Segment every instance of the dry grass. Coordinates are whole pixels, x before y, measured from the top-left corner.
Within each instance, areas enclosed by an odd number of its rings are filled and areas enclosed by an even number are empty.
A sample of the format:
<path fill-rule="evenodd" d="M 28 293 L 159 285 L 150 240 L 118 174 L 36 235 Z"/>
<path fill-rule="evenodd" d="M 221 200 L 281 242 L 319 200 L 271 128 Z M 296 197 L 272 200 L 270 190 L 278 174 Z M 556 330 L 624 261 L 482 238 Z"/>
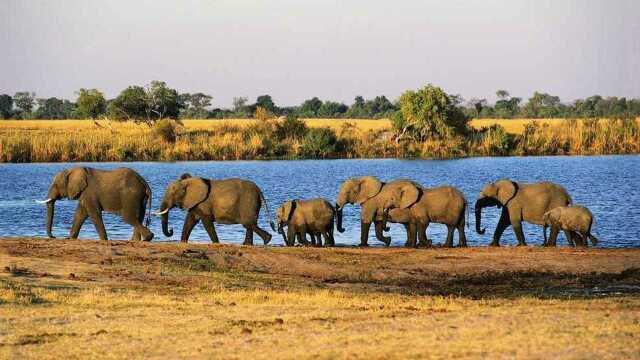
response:
<path fill-rule="evenodd" d="M 631 268 L 640 263 L 639 250 L 500 248 L 411 250 L 399 249 L 372 249 L 252 248 L 228 245 L 128 244 L 119 241 L 106 245 L 91 241 L 53 241 L 3 238 L 0 242 L 0 265 L 14 270 L 0 273 L 0 358 L 84 358 L 91 357 L 130 358 L 450 358 L 636 358 L 640 356 L 640 293 L 640 270 Z M 595 288 L 605 291 L 593 296 Z"/>
<path fill-rule="evenodd" d="M 223 160 L 289 158 L 302 158 L 310 156 L 304 153 L 301 139 L 274 140 L 274 120 L 265 121 L 240 119 L 224 120 L 184 120 L 184 126 L 178 126 L 174 142 L 158 137 L 156 132 L 145 125 L 102 121 L 76 120 L 0 121 L 0 162 L 128 161 Z M 478 130 L 497 123 L 501 128 L 483 132 L 479 131 L 468 137 L 426 141 L 421 143 L 411 142 L 398 144 L 393 138 L 389 120 L 351 119 L 305 119 L 307 126 L 311 128 L 329 127 L 336 133 L 338 144 L 328 157 L 355 158 L 446 158 L 466 156 L 612 154 L 640 153 L 640 121 L 600 120 L 571 120 L 561 119 L 539 120 L 518 119 L 512 120 L 473 120 L 471 126 Z"/>

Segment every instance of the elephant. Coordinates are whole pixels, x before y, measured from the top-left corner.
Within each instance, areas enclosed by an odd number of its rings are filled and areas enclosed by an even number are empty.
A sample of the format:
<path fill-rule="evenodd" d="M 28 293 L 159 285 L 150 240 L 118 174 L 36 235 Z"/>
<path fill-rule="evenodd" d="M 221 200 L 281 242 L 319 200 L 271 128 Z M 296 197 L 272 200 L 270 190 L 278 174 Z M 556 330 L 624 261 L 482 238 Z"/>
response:
<path fill-rule="evenodd" d="M 146 181 L 134 170 L 127 168 L 118 168 L 111 170 L 103 170 L 86 167 L 77 167 L 64 170 L 56 174 L 48 191 L 47 200 L 37 202 L 47 204 L 47 215 L 46 228 L 48 237 L 53 239 L 52 229 L 55 201 L 64 198 L 79 200 L 69 237 L 76 240 L 80 230 L 87 217 L 91 219 L 101 240 L 106 241 L 107 235 L 102 216 L 102 211 L 108 212 L 120 215 L 126 224 L 132 225 L 134 229 L 131 241 L 151 241 L 154 235 L 147 227 L 150 220 L 149 213 L 145 225 L 143 225 L 146 208 L 151 209 L 152 193 Z"/>
<path fill-rule="evenodd" d="M 544 238 L 544 246 L 556 246 L 556 241 L 559 230 L 563 230 L 569 243 L 573 246 L 575 241 L 575 245 L 582 246 L 588 246 L 588 240 L 591 240 L 593 247 L 597 245 L 599 241 L 595 236 L 591 234 L 591 229 L 593 221 L 593 216 L 590 210 L 585 207 L 577 205 L 572 206 L 558 207 L 546 212 L 543 216 L 543 220 L 544 226 L 543 230 Z M 548 241 L 546 232 L 547 227 L 551 227 L 551 232 Z"/>
<path fill-rule="evenodd" d="M 272 236 L 264 230 L 257 226 L 257 222 L 261 206 L 264 206 L 268 218 L 270 219 L 268 207 L 261 191 L 257 185 L 251 181 L 235 178 L 216 180 L 194 177 L 189 174 L 183 174 L 179 179 L 171 183 L 167 188 L 163 197 L 160 210 L 153 214 L 161 217 L 162 229 L 165 236 L 169 237 L 173 236 L 173 230 L 168 228 L 168 219 L 169 211 L 176 206 L 187 211 L 180 241 L 186 243 L 195 225 L 201 220 L 213 244 L 219 242 L 214 226 L 214 222 L 222 224 L 242 224 L 246 230 L 244 245 L 253 245 L 253 235 L 254 231 L 262 238 L 265 245 L 270 242 Z M 275 231 L 275 225 L 270 221 L 271 228 Z"/>
<path fill-rule="evenodd" d="M 424 188 L 417 184 L 409 182 L 403 186 L 391 187 L 382 190 L 381 194 L 389 192 L 392 194 L 384 194 L 387 200 L 384 206 L 383 228 L 386 228 L 386 220 L 403 223 L 413 222 L 421 245 L 427 247 L 431 245 L 426 235 L 426 230 L 431 222 L 446 224 L 448 231 L 444 247 L 453 247 L 453 230 L 458 229 L 460 247 L 466 247 L 465 224 L 465 213 L 467 209 L 467 202 L 462 193 L 454 187 L 448 186 L 442 186 L 434 188 Z M 407 246 L 416 247 L 415 236 L 411 235 Z M 414 187 L 419 190 L 418 200 L 415 201 Z"/>
<path fill-rule="evenodd" d="M 296 235 L 300 244 L 307 245 L 306 234 L 310 233 L 313 246 L 322 246 L 321 236 L 325 237 L 325 246 L 335 246 L 333 230 L 335 215 L 335 211 L 332 205 L 324 199 L 320 198 L 307 200 L 293 200 L 285 202 L 276 212 L 277 226 L 279 232 L 283 236 L 286 246 L 294 246 Z M 288 235 L 284 231 L 284 226 L 288 227 L 287 231 Z"/>
<path fill-rule="evenodd" d="M 503 232 L 509 225 L 513 226 L 518 242 L 518 246 L 527 246 L 522 228 L 522 221 L 543 226 L 543 215 L 548 211 L 557 207 L 570 205 L 573 201 L 564 187 L 550 182 L 540 182 L 531 184 L 514 182 L 508 179 L 502 179 L 484 186 L 475 204 L 476 232 L 481 235 L 485 233 L 485 229 L 481 229 L 481 212 L 484 207 L 495 206 L 503 209 L 490 246 L 499 246 L 499 241 Z"/>
<path fill-rule="evenodd" d="M 374 176 L 364 176 L 360 177 L 347 179 L 342 185 L 336 200 L 336 227 L 339 232 L 344 232 L 345 230 L 342 226 L 342 217 L 343 207 L 347 204 L 357 204 L 361 206 L 361 229 L 360 246 L 364 247 L 368 246 L 368 235 L 371 223 L 375 223 L 375 230 L 376 238 L 387 246 L 390 245 L 391 238 L 383 235 L 384 226 L 383 221 L 384 206 L 387 201 L 386 197 L 392 193 L 391 191 L 382 192 L 383 189 L 405 186 L 413 183 L 407 180 L 398 180 L 388 183 L 384 183 Z M 416 233 L 414 228 L 415 224 L 411 222 L 403 222 L 407 231 L 408 238 L 407 243 L 413 242 L 409 237 Z M 416 201 L 419 195 L 419 190 L 414 186 L 413 194 L 411 203 L 405 202 L 401 203 L 401 207 L 409 206 Z M 404 198 L 409 200 L 409 195 Z"/>

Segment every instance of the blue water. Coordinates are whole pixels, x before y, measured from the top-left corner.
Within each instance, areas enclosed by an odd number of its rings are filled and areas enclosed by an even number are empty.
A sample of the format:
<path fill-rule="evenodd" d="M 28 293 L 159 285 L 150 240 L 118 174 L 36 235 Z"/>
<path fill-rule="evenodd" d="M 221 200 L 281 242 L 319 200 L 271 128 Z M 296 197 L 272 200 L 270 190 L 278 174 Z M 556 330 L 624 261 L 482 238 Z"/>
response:
<path fill-rule="evenodd" d="M 34 203 L 34 199 L 44 199 L 50 182 L 55 173 L 65 168 L 81 165 L 107 169 L 124 166 L 135 169 L 150 183 L 154 194 L 153 209 L 157 210 L 166 185 L 184 173 L 216 179 L 238 177 L 252 180 L 263 190 L 272 214 L 284 200 L 298 198 L 323 197 L 334 203 L 341 182 L 351 176 L 374 175 L 385 181 L 400 178 L 409 178 L 428 186 L 447 184 L 458 187 L 465 195 L 470 204 L 474 203 L 483 185 L 501 178 L 508 178 L 524 182 L 547 180 L 563 185 L 570 193 L 575 203 L 585 205 L 591 209 L 595 217 L 594 232 L 600 239 L 603 247 L 640 247 L 640 169 L 640 156 L 596 156 L 592 157 L 527 157 L 475 158 L 452 160 L 398 160 L 392 159 L 350 160 L 256 161 L 150 163 L 141 162 L 123 163 L 0 164 L 0 236 L 45 236 L 45 206 Z M 473 211 L 470 215 L 470 227 L 466 232 L 469 245 L 487 245 L 490 241 L 501 210 L 489 208 L 483 211 L 483 225 L 488 229 L 484 237 L 475 233 Z M 348 205 L 344 211 L 345 234 L 336 232 L 336 243 L 356 245 L 359 241 L 359 208 Z M 53 233 L 58 237 L 68 236 L 74 212 L 77 205 L 75 201 L 57 201 Z M 132 229 L 114 215 L 104 213 L 104 217 L 109 239 L 130 239 Z M 244 228 L 238 225 L 216 225 L 220 241 L 228 243 L 241 243 L 244 238 Z M 523 229 L 529 245 L 542 243 L 542 228 L 526 223 Z M 174 229 L 173 241 L 179 239 L 185 212 L 175 208 L 170 215 L 170 224 Z M 436 244 L 444 242 L 446 227 L 440 224 L 431 224 L 427 234 Z M 405 232 L 401 225 L 391 224 L 392 245 L 400 246 L 405 242 Z M 191 242 L 209 242 L 208 236 L 200 223 L 191 234 Z M 91 239 L 98 238 L 92 223 L 88 219 L 80 234 L 80 238 Z M 156 235 L 154 241 L 167 241 L 160 230 L 160 220 L 155 218 L 150 227 Z M 514 245 L 516 241 L 512 228 L 507 228 L 501 243 Z M 269 231 L 264 211 L 261 211 L 260 226 Z M 374 237 L 372 228 L 370 235 L 370 245 L 381 245 Z M 282 244 L 281 236 L 275 234 L 272 244 Z M 254 237 L 255 244 L 261 244 L 260 238 Z M 564 243 L 564 237 L 560 234 L 559 242 Z"/>

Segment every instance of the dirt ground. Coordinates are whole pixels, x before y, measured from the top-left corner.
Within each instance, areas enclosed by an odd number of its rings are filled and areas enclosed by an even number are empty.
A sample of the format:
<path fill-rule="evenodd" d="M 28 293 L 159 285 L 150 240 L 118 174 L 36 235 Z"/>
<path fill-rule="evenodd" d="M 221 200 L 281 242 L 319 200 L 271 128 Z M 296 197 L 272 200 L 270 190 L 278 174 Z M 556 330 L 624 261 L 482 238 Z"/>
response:
<path fill-rule="evenodd" d="M 228 358 L 451 358 L 593 358 L 640 358 L 640 249 L 590 249 L 521 247 L 449 249 L 359 248 L 295 248 L 165 243 L 142 243 L 0 238 L 0 357 L 55 358 L 59 357 Z"/>

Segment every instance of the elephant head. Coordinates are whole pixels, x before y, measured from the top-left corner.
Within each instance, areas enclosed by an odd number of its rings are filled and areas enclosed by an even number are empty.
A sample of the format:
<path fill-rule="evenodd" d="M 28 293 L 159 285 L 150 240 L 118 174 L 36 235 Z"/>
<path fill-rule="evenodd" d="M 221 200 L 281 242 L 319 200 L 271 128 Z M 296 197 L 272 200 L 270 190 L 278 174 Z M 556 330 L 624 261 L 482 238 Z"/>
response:
<path fill-rule="evenodd" d="M 481 229 L 481 212 L 484 207 L 495 206 L 499 207 L 506 206 L 515 197 L 518 190 L 518 184 L 508 179 L 497 180 L 495 183 L 487 184 L 482 190 L 478 199 L 475 204 L 476 229 L 477 233 L 481 235 L 485 233 L 485 229 Z"/>
<path fill-rule="evenodd" d="M 284 204 L 276 210 L 277 229 L 278 233 L 282 235 L 285 243 L 288 246 L 292 246 L 295 244 L 288 241 L 293 241 L 296 239 L 288 239 L 284 230 L 284 226 L 288 226 L 297 204 L 295 200 L 284 202 Z"/>
<path fill-rule="evenodd" d="M 387 184 L 382 190 L 379 195 L 382 202 L 383 218 L 383 227 L 386 231 L 386 224 L 388 217 L 389 210 L 396 208 L 401 209 L 407 209 L 417 202 L 420 196 L 421 191 L 419 185 L 409 180 L 399 180 Z"/>
<path fill-rule="evenodd" d="M 173 230 L 168 228 L 168 213 L 172 208 L 177 207 L 183 209 L 190 210 L 207 199 L 210 191 L 210 186 L 204 179 L 196 177 L 192 177 L 188 174 L 183 174 L 180 179 L 170 184 L 164 194 L 160 210 L 153 214 L 160 216 L 162 221 L 162 229 L 165 236 L 170 237 L 173 235 Z"/>
<path fill-rule="evenodd" d="M 342 215 L 343 207 L 347 204 L 358 204 L 360 205 L 369 199 L 377 195 L 381 190 L 383 184 L 376 177 L 370 176 L 364 176 L 362 177 L 349 179 L 344 182 L 341 187 L 336 202 L 336 219 L 337 229 L 340 233 L 346 231 L 342 226 Z"/>
<path fill-rule="evenodd" d="M 83 191 L 85 190 L 88 184 L 88 176 L 87 169 L 82 167 L 64 170 L 56 174 L 48 191 L 47 200 L 37 202 L 47 204 L 47 213 L 46 230 L 49 238 L 54 238 L 52 232 L 52 228 L 54 213 L 54 206 L 56 201 L 63 198 L 78 199 Z"/>

